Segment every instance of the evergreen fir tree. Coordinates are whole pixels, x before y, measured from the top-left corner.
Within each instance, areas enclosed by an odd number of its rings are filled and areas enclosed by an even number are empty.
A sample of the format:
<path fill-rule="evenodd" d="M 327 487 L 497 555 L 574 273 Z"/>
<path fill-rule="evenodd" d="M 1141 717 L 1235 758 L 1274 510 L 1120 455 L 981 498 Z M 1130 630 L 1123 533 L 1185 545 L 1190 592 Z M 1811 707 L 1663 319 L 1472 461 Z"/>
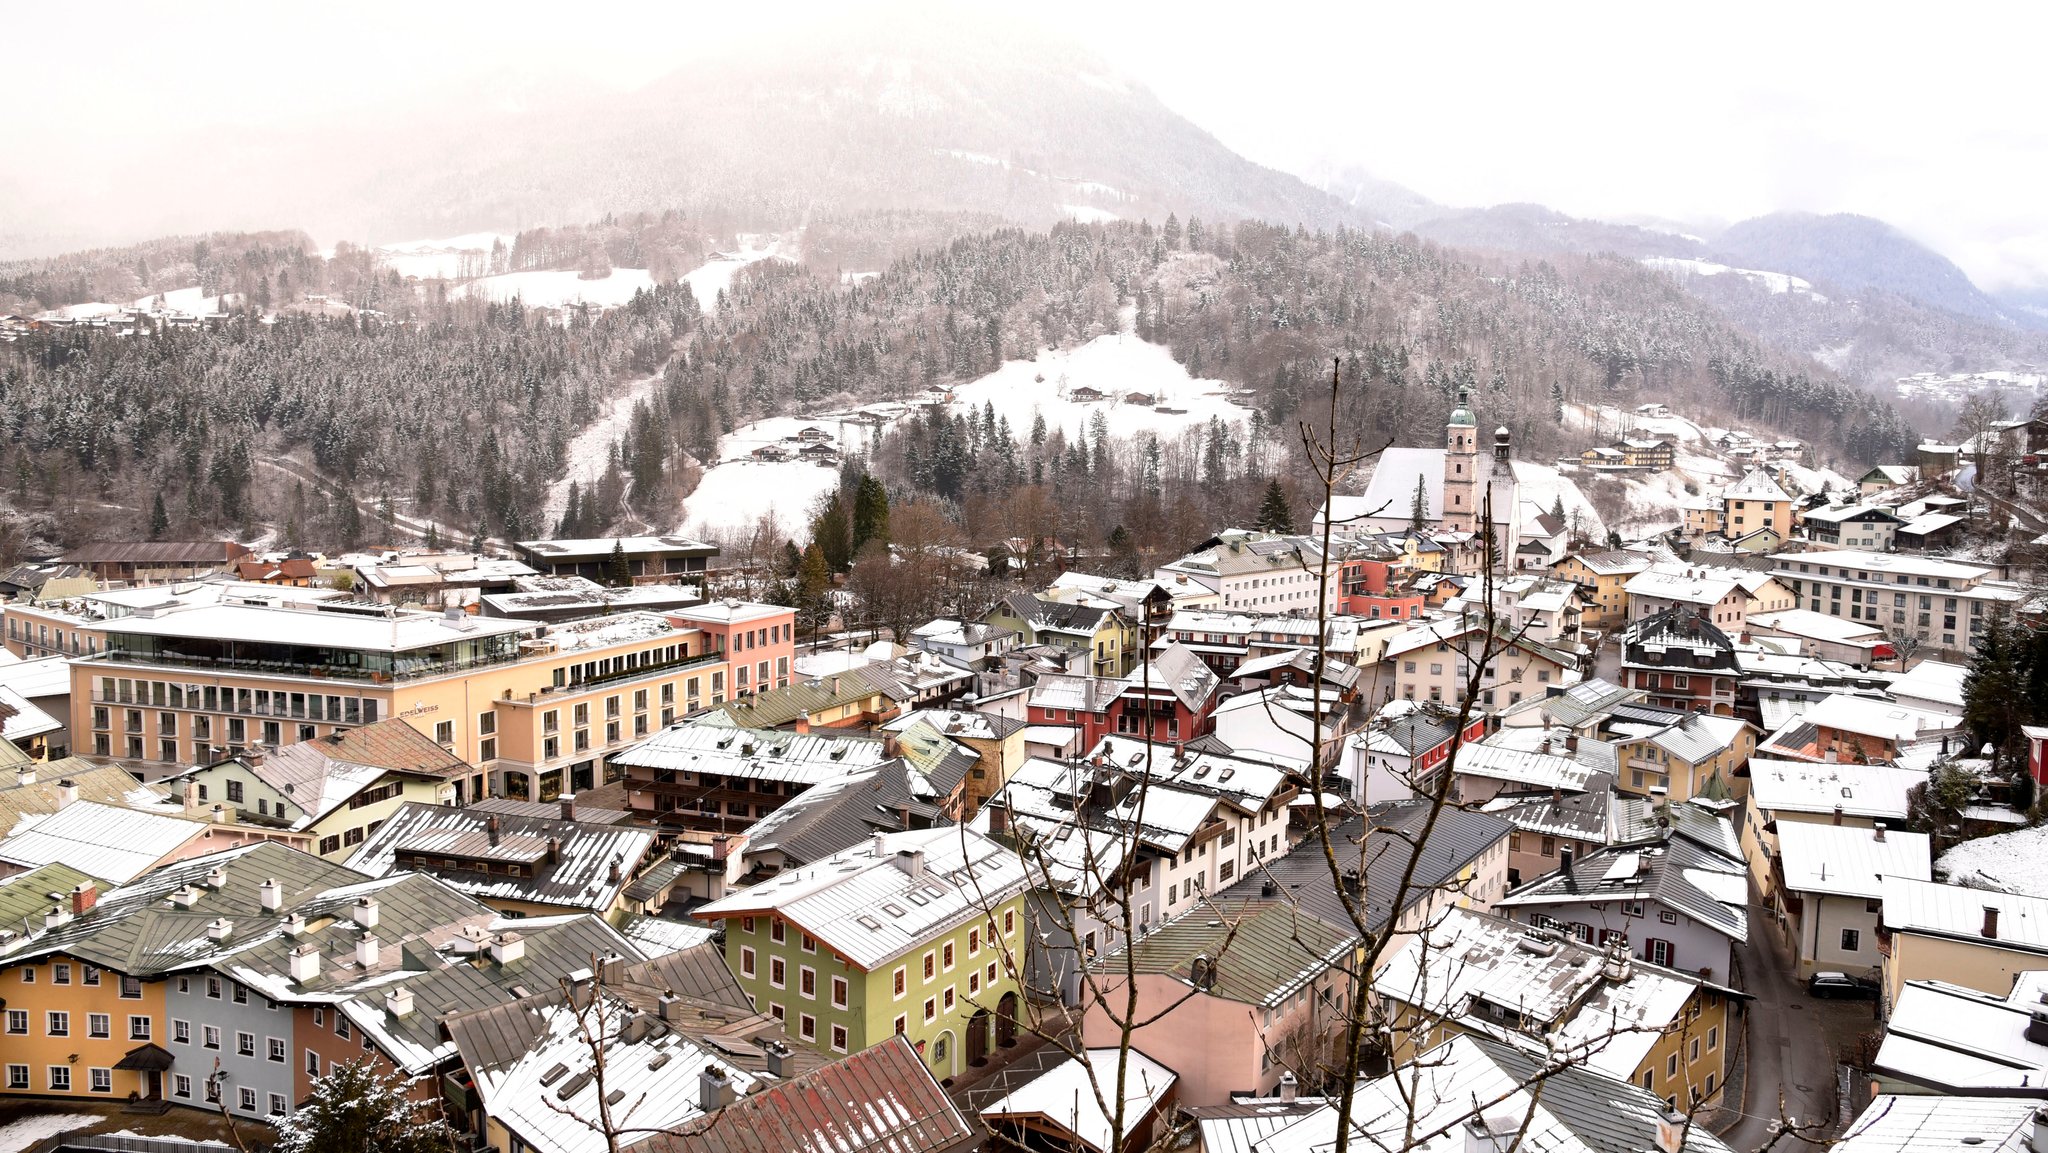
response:
<path fill-rule="evenodd" d="M 374 1072 L 367 1057 L 332 1065 L 328 1074 L 314 1081 L 309 1100 L 296 1111 L 275 1119 L 277 1153 L 445 1153 L 452 1147 L 452 1136 L 442 1122 L 430 1113 L 429 1106 L 408 1096 L 404 1080 Z"/>
<path fill-rule="evenodd" d="M 1263 531 L 1279 534 L 1293 534 L 1295 528 L 1287 498 L 1278 478 L 1269 481 L 1255 522 L 1256 526 Z"/>
<path fill-rule="evenodd" d="M 1410 513 L 1410 530 L 1417 533 L 1423 532 L 1427 526 L 1427 492 L 1425 479 L 1418 475 L 1412 501 Z"/>
<path fill-rule="evenodd" d="M 148 539 L 152 541 L 161 541 L 168 531 L 169 517 L 160 490 L 154 494 L 150 516 L 149 533 Z"/>
<path fill-rule="evenodd" d="M 616 538 L 607 562 L 605 572 L 605 583 L 612 587 L 630 587 L 633 583 L 633 576 L 631 566 L 621 540 Z"/>
<path fill-rule="evenodd" d="M 868 541 L 888 542 L 889 502 L 886 490 L 880 481 L 868 473 L 862 472 L 855 487 L 851 526 L 851 549 L 856 555 Z"/>
<path fill-rule="evenodd" d="M 2023 663 L 2028 638 L 2001 611 L 1989 618 L 1969 662 L 1963 686 L 1963 720 L 1977 745 L 1989 745 L 2002 754 L 2018 737 L 2020 725 L 2027 721 L 2028 679 Z"/>

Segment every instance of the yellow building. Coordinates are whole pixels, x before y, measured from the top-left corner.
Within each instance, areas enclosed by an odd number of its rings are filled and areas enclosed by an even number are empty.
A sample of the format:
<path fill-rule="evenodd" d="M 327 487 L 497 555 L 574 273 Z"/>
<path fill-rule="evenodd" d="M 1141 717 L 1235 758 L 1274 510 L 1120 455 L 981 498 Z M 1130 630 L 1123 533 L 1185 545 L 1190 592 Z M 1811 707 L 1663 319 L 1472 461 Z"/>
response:
<path fill-rule="evenodd" d="M 161 1076 L 169 1064 L 167 1053 L 161 1062 L 152 1059 L 162 1051 L 165 986 L 104 970 L 69 953 L 55 953 L 8 966 L 0 975 L 0 1053 L 4 1053 L 4 1088 L 7 1094 L 126 1100 L 130 1093 L 159 1100 L 165 1094 Z M 76 883 L 64 903 L 41 902 L 46 908 L 33 922 L 37 927 L 58 928 L 95 907 L 98 885 L 89 879 Z"/>
<path fill-rule="evenodd" d="M 166 595 L 148 608 L 110 601 L 102 605 L 104 649 L 72 664 L 72 727 L 81 754 L 116 760 L 149 778 L 185 765 L 222 760 L 247 749 L 299 743 L 396 717 L 477 770 L 455 790 L 457 802 L 491 794 L 544 801 L 602 783 L 602 758 L 687 714 L 740 693 L 789 684 L 794 610 L 763 606 L 710 605 L 663 614 L 633 612 L 548 624 L 297 598 L 308 590 L 266 589 L 266 596 Z"/>
<path fill-rule="evenodd" d="M 1582 586 L 1589 591 L 1593 604 L 1581 611 L 1581 627 L 1610 632 L 1626 624 L 1628 603 L 1625 587 L 1633 576 L 1648 569 L 1654 560 L 1646 554 L 1610 551 L 1598 553 L 1584 553 L 1568 556 L 1553 567 L 1552 572 L 1558 578 Z"/>
<path fill-rule="evenodd" d="M 1138 647 L 1137 627 L 1119 610 L 1095 604 L 1067 603 L 1019 592 L 1006 598 L 983 615 L 982 622 L 1015 631 L 1024 645 L 1046 645 L 1087 653 L 1089 661 L 1088 671 L 1095 676 L 1118 677 L 1128 674 L 1134 666 Z"/>
<path fill-rule="evenodd" d="M 2048 948 L 2037 929 L 2048 917 L 2048 899 L 1899 877 L 1885 877 L 1881 884 L 1882 926 L 1879 935 L 1885 1011 L 1896 1005 L 1906 981 L 1934 979 L 2002 997 L 2012 992 L 2017 974 L 2048 968 Z"/>
<path fill-rule="evenodd" d="M 1739 718 L 1693 713 L 1660 731 L 1615 743 L 1618 770 L 1615 787 L 1623 792 L 1646 796 L 1662 788 L 1661 798 L 1676 803 L 1703 796 L 1721 799 L 1739 799 L 1746 793 L 1747 779 L 1737 775 L 1736 770 L 1747 763 L 1755 747 L 1759 730 Z"/>
<path fill-rule="evenodd" d="M 1795 499 L 1770 472 L 1760 467 L 1752 467 L 1739 479 L 1723 491 L 1722 534 L 1731 539 L 1745 538 L 1763 528 L 1771 528 L 1780 541 L 1791 536 Z"/>

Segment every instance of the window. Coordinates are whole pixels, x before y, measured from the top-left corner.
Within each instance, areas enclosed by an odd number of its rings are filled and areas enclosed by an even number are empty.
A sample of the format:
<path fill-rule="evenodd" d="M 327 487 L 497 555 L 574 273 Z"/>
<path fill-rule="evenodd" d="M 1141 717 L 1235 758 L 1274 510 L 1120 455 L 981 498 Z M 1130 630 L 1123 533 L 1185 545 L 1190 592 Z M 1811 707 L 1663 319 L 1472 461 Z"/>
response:
<path fill-rule="evenodd" d="M 1005 910 L 1004 915 L 1004 924 L 1003 931 L 1005 936 L 1009 936 L 1014 934 L 1015 923 L 1014 916 L 1014 910 Z M 1149 888 L 1149 874 L 1146 880 L 1146 887 Z"/>
<path fill-rule="evenodd" d="M 1860 950 L 1860 931 L 1856 929 L 1841 929 L 1840 947 L 1842 951 L 1852 953 Z"/>
<path fill-rule="evenodd" d="M 191 1081 L 189 1075 L 179 1074 L 173 1076 L 173 1094 L 178 1097 L 189 1098 L 191 1094 Z"/>
<path fill-rule="evenodd" d="M 816 1020 L 811 1014 L 799 1014 L 799 1036 L 805 1041 L 816 1040 Z"/>
<path fill-rule="evenodd" d="M 226 790 L 227 800 L 232 803 L 241 803 L 244 799 L 244 782 L 229 779 L 226 783 Z"/>
<path fill-rule="evenodd" d="M 893 1028 L 893 1032 L 899 1036 L 907 1032 L 907 1017 L 900 1015 L 894 1019 Z"/>
<path fill-rule="evenodd" d="M 142 1041 L 151 1040 L 151 1018 L 145 1015 L 129 1015 L 128 1019 L 130 1040 Z"/>
<path fill-rule="evenodd" d="M 745 977 L 753 977 L 756 973 L 756 957 L 755 950 L 748 946 L 743 946 L 740 951 L 740 963 L 741 975 Z"/>
<path fill-rule="evenodd" d="M 267 1039 L 267 1054 L 270 1061 L 283 1064 L 288 1058 L 286 1043 L 280 1038 L 272 1037 Z"/>
<path fill-rule="evenodd" d="M 85 964 L 82 968 L 82 983 L 87 986 L 97 987 L 101 985 L 101 972 L 97 967 Z"/>
<path fill-rule="evenodd" d="M 352 1030 L 349 1020 L 344 1016 L 337 1014 L 335 1020 L 334 1031 L 339 1038 L 345 1040 L 352 1038 Z"/>
<path fill-rule="evenodd" d="M 1679 1059 L 1678 1054 L 1674 1052 L 1667 1057 L 1665 1077 L 1666 1075 L 1667 1081 L 1675 1079 L 1678 1073 L 1678 1063 Z"/>
<path fill-rule="evenodd" d="M 816 941 L 807 933 L 800 935 L 800 948 L 803 952 L 810 953 L 816 953 Z"/>
<path fill-rule="evenodd" d="M 847 1008 L 849 996 L 849 987 L 846 979 L 834 976 L 831 982 L 831 1002 L 835 1008 Z"/>
<path fill-rule="evenodd" d="M 52 965 L 53 971 L 52 975 L 53 983 L 60 985 L 67 985 L 71 983 L 71 966 L 67 963 L 58 962 Z"/>
<path fill-rule="evenodd" d="M 253 1034 L 238 1031 L 236 1035 L 237 1039 L 237 1053 L 241 1056 L 255 1056 L 256 1052 L 255 1038 Z"/>
<path fill-rule="evenodd" d="M 216 976 L 207 977 L 206 996 L 213 999 L 220 999 L 222 987 L 220 978 Z"/>
<path fill-rule="evenodd" d="M 1707 1051 L 1712 1052 L 1718 1048 L 1718 1026 L 1709 1028 L 1707 1036 Z"/>
<path fill-rule="evenodd" d="M 784 943 L 786 939 L 786 924 L 779 919 L 770 921 L 769 934 L 771 940 L 776 943 Z"/>
<path fill-rule="evenodd" d="M 1653 964 L 1669 967 L 1673 965 L 1674 949 L 1670 942 L 1656 939 L 1651 939 L 1646 943 L 1648 958 Z"/>
<path fill-rule="evenodd" d="M 108 1067 L 91 1067 L 89 1071 L 89 1083 L 90 1091 L 96 1093 L 110 1093 L 112 1089 L 112 1069 Z"/>
<path fill-rule="evenodd" d="M 943 991 L 942 1000 L 944 1009 L 950 1012 L 954 1008 L 955 1000 L 955 991 L 953 987 L 949 986 Z"/>
<path fill-rule="evenodd" d="M 1687 1059 L 1689 1063 L 1698 1061 L 1700 1054 L 1701 1039 L 1697 1037 L 1693 1037 L 1690 1042 Z"/>
<path fill-rule="evenodd" d="M 220 1050 L 220 1029 L 213 1025 L 202 1025 L 202 1047 L 213 1050 Z"/>
<path fill-rule="evenodd" d="M 932 980 L 936 973 L 936 954 L 927 951 L 923 958 L 923 979 L 928 982 Z"/>
<path fill-rule="evenodd" d="M 141 999 L 142 995 L 141 982 L 139 978 L 124 975 L 120 979 L 119 998 L 124 999 Z"/>
<path fill-rule="evenodd" d="M 36 969 L 32 966 L 23 966 L 19 971 L 21 984 L 35 983 L 36 977 Z"/>
<path fill-rule="evenodd" d="M 48 1090 L 58 1092 L 68 1092 L 71 1087 L 71 1071 L 68 1066 L 60 1065 L 48 1066 L 47 1072 L 48 1078 Z"/>
<path fill-rule="evenodd" d="M 955 944 L 949 940 L 942 945 L 942 968 L 949 972 L 955 968 Z"/>
<path fill-rule="evenodd" d="M 65 1011 L 48 1011 L 46 1022 L 46 1035 L 53 1037 L 60 1037 L 69 1036 L 69 1013 Z"/>
<path fill-rule="evenodd" d="M 88 1018 L 88 1036 L 92 1038 L 109 1038 L 111 1034 L 111 1020 L 109 1014 L 97 1013 L 89 1013 Z"/>
<path fill-rule="evenodd" d="M 786 983 L 786 972 L 784 959 L 778 957 L 771 957 L 769 961 L 769 984 L 776 988 L 784 988 Z"/>
<path fill-rule="evenodd" d="M 893 972 L 893 997 L 899 999 L 906 995 L 907 973 L 904 967 L 899 966 Z"/>
<path fill-rule="evenodd" d="M 306 1073 L 317 1078 L 320 1074 L 320 1056 L 315 1050 L 307 1049 L 305 1053 L 305 1061 Z"/>
<path fill-rule="evenodd" d="M 268 1094 L 269 1112 L 271 1116 L 283 1116 L 287 1111 L 286 1099 L 282 1094 L 274 1093 Z"/>
<path fill-rule="evenodd" d="M 815 972 L 810 966 L 800 966 L 799 975 L 799 994 L 808 999 L 815 999 Z"/>
<path fill-rule="evenodd" d="M 253 1088 L 245 1086 L 239 1088 L 239 1107 L 246 1112 L 255 1112 L 258 1107 L 257 1091 Z"/>
<path fill-rule="evenodd" d="M 937 1013 L 937 1004 L 935 999 L 927 998 L 924 1003 L 923 1008 L 923 1019 L 927 1024 L 935 1020 Z"/>
<path fill-rule="evenodd" d="M 190 1022 L 183 1020 L 173 1020 L 173 1042 L 181 1044 L 189 1044 L 191 1039 Z"/>
<path fill-rule="evenodd" d="M 830 1032 L 832 1050 L 843 1053 L 847 1051 L 848 1035 L 844 1026 L 833 1025 Z"/>
<path fill-rule="evenodd" d="M 8 1064 L 7 1069 L 7 1087 L 11 1090 L 27 1090 L 30 1086 L 30 1079 L 29 1066 L 24 1064 Z"/>
<path fill-rule="evenodd" d="M 1667 910 L 1659 912 L 1659 919 L 1662 924 L 1677 924 L 1677 913 Z"/>
<path fill-rule="evenodd" d="M 754 931 L 754 919 L 751 917 L 740 917 L 740 932 L 745 933 L 750 933 Z"/>

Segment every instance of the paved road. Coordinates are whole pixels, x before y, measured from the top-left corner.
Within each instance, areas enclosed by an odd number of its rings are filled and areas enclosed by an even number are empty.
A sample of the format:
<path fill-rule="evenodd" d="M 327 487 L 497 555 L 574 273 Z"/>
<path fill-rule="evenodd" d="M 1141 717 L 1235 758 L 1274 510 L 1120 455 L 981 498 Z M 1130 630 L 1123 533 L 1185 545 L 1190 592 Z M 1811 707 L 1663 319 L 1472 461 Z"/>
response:
<path fill-rule="evenodd" d="M 1744 1116 L 1722 1137 L 1738 1153 L 1755 1153 L 1772 1140 L 1775 1119 L 1783 1112 L 1802 1125 L 1835 1119 L 1835 1059 L 1828 1037 L 1836 1019 L 1869 1012 L 1865 1003 L 1812 1001 L 1795 975 L 1796 966 L 1782 933 L 1761 908 L 1752 903 L 1749 941 L 1738 949 L 1746 989 L 1755 999 L 1747 1003 L 1748 1061 L 1744 1081 Z M 1777 1144 L 1778 1153 L 1806 1148 L 1788 1136 Z"/>

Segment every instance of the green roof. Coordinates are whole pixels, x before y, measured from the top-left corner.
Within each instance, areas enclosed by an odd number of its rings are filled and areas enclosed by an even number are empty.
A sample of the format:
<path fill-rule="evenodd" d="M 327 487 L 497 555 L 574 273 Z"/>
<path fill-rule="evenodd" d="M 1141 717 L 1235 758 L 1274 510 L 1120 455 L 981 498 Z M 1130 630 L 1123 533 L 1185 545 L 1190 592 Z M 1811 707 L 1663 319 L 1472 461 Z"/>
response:
<path fill-rule="evenodd" d="M 80 884 L 90 882 L 103 891 L 110 883 L 60 863 L 51 863 L 0 881 L 0 932 L 12 931 L 25 936 L 41 931 L 43 914 L 53 905 L 61 905 L 68 909 L 69 894 Z"/>
<path fill-rule="evenodd" d="M 1452 412 L 1447 423 L 1451 426 L 1476 427 L 1476 418 L 1469 405 L 1469 394 L 1467 388 L 1459 387 L 1456 406 Z"/>
<path fill-rule="evenodd" d="M 1132 949 L 1137 974 L 1173 974 L 1188 980 L 1194 960 L 1204 956 L 1214 963 L 1212 995 L 1252 1005 L 1273 1005 L 1322 974 L 1330 965 L 1360 942 L 1356 934 L 1343 931 L 1282 899 L 1207 900 L 1138 940 Z M 1122 949 L 1099 956 L 1089 967 L 1100 976 L 1113 980 L 1127 970 Z"/>

